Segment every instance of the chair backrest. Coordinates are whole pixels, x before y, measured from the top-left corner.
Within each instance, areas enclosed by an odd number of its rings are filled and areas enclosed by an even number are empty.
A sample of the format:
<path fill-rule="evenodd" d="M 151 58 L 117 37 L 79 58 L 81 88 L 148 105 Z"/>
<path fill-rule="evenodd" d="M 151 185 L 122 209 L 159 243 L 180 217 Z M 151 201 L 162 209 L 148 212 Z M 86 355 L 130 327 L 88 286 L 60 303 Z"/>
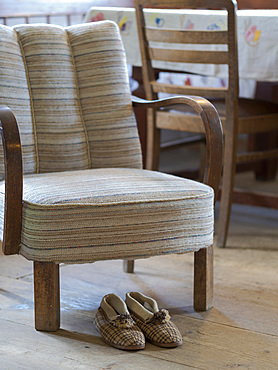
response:
<path fill-rule="evenodd" d="M 157 98 L 157 93 L 162 92 L 172 94 L 198 95 L 208 97 L 224 97 L 229 101 L 233 101 L 237 100 L 238 94 L 238 68 L 237 47 L 236 24 L 236 2 L 233 0 L 170 0 L 135 0 L 137 22 L 142 60 L 143 67 L 143 78 L 146 95 L 148 99 L 152 99 Z M 196 87 L 163 83 L 156 80 L 152 61 L 162 61 L 178 63 L 228 65 L 228 87 L 213 88 L 203 87 Z M 177 23 L 177 29 L 171 29 L 147 26 L 143 10 L 146 7 L 157 9 L 223 9 L 227 11 L 227 30 L 216 29 L 212 30 L 194 30 L 180 29 Z M 204 50 L 204 46 L 211 46 L 213 50 Z M 190 50 L 190 45 L 194 45 L 194 50 Z M 180 69 L 186 72 L 186 67 Z"/>
<path fill-rule="evenodd" d="M 12 109 L 18 121 L 22 145 L 24 173 L 51 172 L 106 167 L 128 167 L 141 168 L 141 149 L 131 102 L 129 83 L 124 50 L 117 25 L 112 22 L 103 22 L 78 25 L 65 28 L 58 26 L 42 24 L 32 25 L 20 25 L 12 27 L 0 26 L 0 105 L 5 105 Z M 2 145 L 0 146 L 0 177 L 4 176 Z"/>

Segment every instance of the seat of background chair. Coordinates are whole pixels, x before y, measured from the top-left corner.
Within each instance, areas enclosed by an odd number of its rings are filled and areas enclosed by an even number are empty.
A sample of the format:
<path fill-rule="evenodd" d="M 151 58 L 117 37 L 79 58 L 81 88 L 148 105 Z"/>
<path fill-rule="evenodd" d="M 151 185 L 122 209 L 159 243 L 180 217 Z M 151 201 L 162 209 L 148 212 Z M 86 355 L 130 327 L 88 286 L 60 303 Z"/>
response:
<path fill-rule="evenodd" d="M 239 119 L 259 119 L 263 116 L 278 115 L 278 104 L 273 103 L 265 101 L 245 98 L 238 98 L 238 115 Z M 178 106 L 173 106 L 170 108 L 164 108 L 163 110 L 177 116 L 181 113 L 181 121 L 178 121 L 178 126 L 182 127 L 182 121 L 184 118 L 184 114 L 188 114 L 196 116 L 196 120 L 199 121 L 199 117 L 193 109 L 188 106 L 180 105 Z M 220 98 L 208 98 L 215 107 L 221 119 L 222 123 L 226 122 L 225 121 L 225 114 L 226 110 L 225 105 L 225 100 Z M 203 127 L 200 122 L 196 122 L 196 126 L 194 128 L 194 132 L 198 131 L 203 132 Z M 158 127 L 162 128 L 166 128 L 170 129 L 170 126 L 165 127 L 164 123 L 168 124 L 164 120 L 157 123 Z M 171 121 L 172 129 L 177 129 L 179 128 L 173 124 L 175 123 Z M 158 117 L 161 117 L 160 113 L 158 113 Z M 276 123 L 273 125 L 277 127 Z M 238 133 L 241 133 L 240 129 Z"/>
<path fill-rule="evenodd" d="M 247 117 L 253 115 L 278 114 L 278 104 L 273 103 L 265 101 L 252 99 L 242 98 L 238 99 L 239 104 L 238 109 L 239 117 Z M 215 98 L 209 98 L 209 99 L 217 110 L 220 116 L 225 116 L 225 99 Z M 165 108 L 162 110 L 174 112 L 175 111 L 184 113 L 187 112 L 197 115 L 195 111 L 191 107 L 182 105 L 178 105 L 170 108 Z"/>
<path fill-rule="evenodd" d="M 158 254 L 192 251 L 211 245 L 213 241 L 213 189 L 203 184 L 153 171 L 119 168 L 114 169 L 97 169 L 45 174 L 28 175 L 24 177 L 22 235 L 21 254 L 34 261 L 77 262 L 111 259 L 112 251 L 115 259 L 140 258 Z M 4 183 L 1 183 L 0 190 L 2 201 L 4 197 Z"/>
<path fill-rule="evenodd" d="M 249 116 L 256 115 L 254 116 L 269 114 L 273 114 L 278 113 L 278 105 L 270 102 L 252 99 L 243 98 L 239 98 L 238 103 L 238 114 L 239 118 L 247 117 Z M 215 106 L 220 116 L 224 116 L 225 114 L 225 104 L 224 99 L 210 99 L 210 100 Z"/>

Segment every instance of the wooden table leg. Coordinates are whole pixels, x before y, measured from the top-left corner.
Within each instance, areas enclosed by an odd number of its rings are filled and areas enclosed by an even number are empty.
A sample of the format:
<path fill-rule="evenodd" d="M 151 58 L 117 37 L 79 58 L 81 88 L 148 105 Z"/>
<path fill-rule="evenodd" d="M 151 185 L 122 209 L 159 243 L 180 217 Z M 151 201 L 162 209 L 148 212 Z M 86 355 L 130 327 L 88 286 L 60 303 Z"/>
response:
<path fill-rule="evenodd" d="M 273 133 L 263 133 L 251 136 L 249 146 L 249 150 L 272 149 L 278 147 L 278 136 L 277 131 Z M 265 100 L 274 103 L 278 104 L 278 82 L 264 82 L 262 81 L 257 83 L 256 95 L 255 98 L 261 100 Z M 270 181 L 275 179 L 277 171 L 277 159 L 273 159 L 269 160 L 265 160 L 258 164 L 255 173 L 256 179 L 262 181 Z"/>
<path fill-rule="evenodd" d="M 253 151 L 269 149 L 273 149 L 278 147 L 278 135 L 275 131 L 274 133 L 266 133 L 254 134 L 250 136 L 249 143 L 249 151 Z M 264 160 L 256 164 L 255 174 L 256 180 L 263 181 L 271 181 L 275 179 L 277 171 L 277 163 L 278 163 L 277 159 L 272 159 L 268 160 Z"/>

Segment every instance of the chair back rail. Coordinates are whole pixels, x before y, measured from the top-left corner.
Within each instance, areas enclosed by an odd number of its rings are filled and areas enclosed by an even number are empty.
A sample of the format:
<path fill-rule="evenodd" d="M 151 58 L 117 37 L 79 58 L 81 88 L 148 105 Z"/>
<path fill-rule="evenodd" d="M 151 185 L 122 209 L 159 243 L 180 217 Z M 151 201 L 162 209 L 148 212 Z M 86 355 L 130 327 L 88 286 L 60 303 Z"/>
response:
<path fill-rule="evenodd" d="M 211 32 L 203 31 L 190 31 L 184 30 L 158 29 L 151 27 L 145 27 L 145 31 L 146 35 L 148 41 L 152 41 L 161 42 L 161 41 L 169 43 L 178 43 L 201 44 L 228 44 L 228 31 L 209 31 Z"/>
<path fill-rule="evenodd" d="M 197 95 L 202 96 L 206 95 L 206 97 L 225 97 L 227 93 L 227 89 L 223 87 L 224 88 L 213 87 L 208 90 L 206 87 L 199 87 L 183 85 L 175 85 L 153 81 L 150 82 L 153 92 L 157 93 L 159 92 L 163 92 L 171 94 L 193 95 Z"/>

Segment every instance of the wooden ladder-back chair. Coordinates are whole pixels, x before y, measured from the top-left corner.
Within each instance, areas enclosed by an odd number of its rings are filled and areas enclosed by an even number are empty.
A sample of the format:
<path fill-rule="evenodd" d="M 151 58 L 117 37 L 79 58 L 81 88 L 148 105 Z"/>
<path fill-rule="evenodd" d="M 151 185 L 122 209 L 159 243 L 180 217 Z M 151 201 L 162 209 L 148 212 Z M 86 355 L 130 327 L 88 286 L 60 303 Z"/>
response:
<path fill-rule="evenodd" d="M 218 114 L 212 104 L 201 98 L 184 97 L 152 102 L 136 101 L 133 106 L 155 109 L 177 103 L 191 105 L 202 117 L 207 137 L 207 165 L 204 184 L 156 172 L 142 169 L 141 150 L 132 104 L 124 49 L 117 25 L 108 21 L 66 27 L 42 24 L 36 25 L 0 26 L 0 106 L 1 130 L 4 152 L 1 145 L 0 173 L 2 178 L 0 185 L 0 229 L 3 234 L 3 252 L 7 255 L 19 253 L 34 263 L 35 326 L 37 330 L 56 331 L 60 326 L 59 263 L 84 263 L 102 260 L 123 259 L 125 271 L 132 272 L 134 259 L 171 253 L 195 252 L 194 304 L 195 310 L 206 310 L 212 305 L 213 269 L 212 260 L 214 191 L 216 195 L 221 175 L 222 129 Z"/>
<path fill-rule="evenodd" d="M 223 126 L 225 146 L 220 210 L 217 241 L 217 246 L 225 246 L 227 237 L 233 192 L 236 163 L 274 158 L 278 157 L 278 148 L 264 151 L 237 153 L 238 134 L 257 134 L 278 131 L 278 106 L 271 103 L 255 100 L 238 98 L 238 68 L 236 14 L 237 6 L 234 0 L 140 0 L 136 0 L 135 4 L 142 62 L 143 80 L 147 99 L 156 99 L 159 93 L 199 95 L 208 98 L 215 106 L 219 114 Z M 144 7 L 156 9 L 221 9 L 227 11 L 227 30 L 190 30 L 176 29 L 171 29 L 146 26 L 144 12 Z M 215 88 L 168 84 L 156 81 L 153 67 L 153 61 L 163 61 L 179 63 L 227 65 L 228 87 Z M 159 153 L 160 129 L 178 130 L 199 133 L 204 131 L 200 119 L 193 111 L 184 106 L 158 111 L 156 115 L 149 111 L 148 118 L 147 146 L 148 156 L 147 169 L 158 169 Z M 187 45 L 194 45 L 197 49 L 189 50 Z M 210 45 L 211 49 L 204 51 L 204 45 Z M 166 46 L 169 44 L 176 44 L 176 48 Z"/>

